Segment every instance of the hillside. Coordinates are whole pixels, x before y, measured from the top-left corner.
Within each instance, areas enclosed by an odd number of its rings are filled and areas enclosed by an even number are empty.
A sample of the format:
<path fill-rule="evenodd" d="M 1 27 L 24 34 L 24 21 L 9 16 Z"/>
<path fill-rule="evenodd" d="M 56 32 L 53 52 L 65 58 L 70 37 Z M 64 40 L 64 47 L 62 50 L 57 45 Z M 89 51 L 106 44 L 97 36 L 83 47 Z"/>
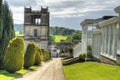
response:
<path fill-rule="evenodd" d="M 65 36 L 70 35 L 75 33 L 80 32 L 79 30 L 71 29 L 63 27 L 59 27 L 55 26 L 57 27 L 50 27 L 50 34 L 55 35 L 64 35 Z"/>
<path fill-rule="evenodd" d="M 23 24 L 14 24 L 15 35 L 18 36 L 24 36 L 23 31 Z"/>
<path fill-rule="evenodd" d="M 77 30 L 76 30 L 63 27 L 50 27 L 50 35 L 57 35 L 56 38 L 55 42 L 56 40 L 57 42 L 61 40 L 61 39 L 65 40 L 66 38 L 66 36 L 79 32 L 81 31 Z M 16 36 L 23 36 L 24 34 L 24 30 L 23 32 L 24 29 L 23 24 L 16 24 L 15 23 L 14 28 L 16 32 Z"/>

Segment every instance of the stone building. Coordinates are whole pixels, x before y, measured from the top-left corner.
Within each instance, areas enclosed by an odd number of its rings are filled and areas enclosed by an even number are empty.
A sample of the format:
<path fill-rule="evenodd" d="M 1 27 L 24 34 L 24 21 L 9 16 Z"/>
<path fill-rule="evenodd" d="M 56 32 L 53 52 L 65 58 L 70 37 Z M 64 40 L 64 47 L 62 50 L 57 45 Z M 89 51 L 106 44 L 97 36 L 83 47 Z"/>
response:
<path fill-rule="evenodd" d="M 48 7 L 44 8 L 42 6 L 40 11 L 38 10 L 39 11 L 35 10 L 31 10 L 33 9 L 30 7 L 25 7 L 24 10 L 24 38 L 26 42 L 26 43 L 30 41 L 34 41 L 35 42 L 41 47 L 47 49 L 49 41 L 49 14 Z"/>
<path fill-rule="evenodd" d="M 82 52 L 86 53 L 88 56 L 87 51 L 88 40 L 88 36 L 87 34 L 89 29 L 87 28 L 90 27 L 94 27 L 94 28 L 92 32 L 92 53 L 93 59 L 97 59 L 101 61 L 102 62 L 112 64 L 116 64 L 120 65 L 120 11 L 120 6 L 116 8 L 115 9 L 115 13 L 116 11 L 119 15 L 119 16 L 104 16 L 104 17 L 100 19 L 101 18 L 97 19 L 89 19 L 88 21 L 88 19 L 84 21 L 81 23 L 83 31 L 82 34 Z"/>

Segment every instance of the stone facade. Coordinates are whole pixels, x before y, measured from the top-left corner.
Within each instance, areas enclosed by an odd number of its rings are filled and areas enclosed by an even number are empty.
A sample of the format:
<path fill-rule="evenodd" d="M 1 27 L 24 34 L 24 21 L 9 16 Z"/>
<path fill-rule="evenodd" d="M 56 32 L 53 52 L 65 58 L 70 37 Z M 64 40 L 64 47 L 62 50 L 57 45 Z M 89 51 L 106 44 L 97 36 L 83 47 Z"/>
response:
<path fill-rule="evenodd" d="M 119 54 L 115 55 L 117 56 L 116 60 L 117 59 L 116 63 L 119 65 L 120 65 L 120 55 Z"/>
<path fill-rule="evenodd" d="M 82 22 L 83 31 L 81 32 L 83 32 L 82 37 L 83 38 L 82 45 L 83 52 L 88 52 L 86 51 L 85 51 L 87 47 L 88 43 L 87 40 L 88 42 L 88 36 L 87 34 L 87 38 L 85 34 L 89 33 L 88 32 L 87 28 L 90 26 L 91 26 L 91 24 L 95 26 L 97 28 L 92 31 L 93 32 L 92 37 L 92 54 L 93 58 L 96 58 L 100 60 L 101 62 L 106 63 L 112 64 L 116 65 L 116 64 L 120 65 L 120 10 L 120 6 L 116 7 L 118 8 L 115 8 L 116 13 L 118 13 L 119 15 L 119 16 L 106 16 L 102 18 L 94 19 L 88 19 Z M 87 26 L 86 30 L 84 27 L 86 27 Z"/>
<path fill-rule="evenodd" d="M 49 41 L 49 14 L 48 7 L 46 8 L 41 7 L 41 11 L 36 11 L 34 9 L 33 11 L 31 7 L 27 8 L 25 6 L 24 11 L 24 39 L 27 41 L 33 41 L 37 43 L 40 47 L 47 49 Z"/>

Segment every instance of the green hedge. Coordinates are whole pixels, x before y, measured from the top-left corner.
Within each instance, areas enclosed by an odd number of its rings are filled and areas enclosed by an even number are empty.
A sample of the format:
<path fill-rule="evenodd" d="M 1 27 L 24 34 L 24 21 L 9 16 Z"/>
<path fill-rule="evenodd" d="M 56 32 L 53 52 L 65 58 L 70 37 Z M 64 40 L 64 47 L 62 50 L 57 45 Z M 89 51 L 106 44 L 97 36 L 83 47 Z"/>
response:
<path fill-rule="evenodd" d="M 84 62 L 85 60 L 86 55 L 83 53 L 79 55 L 79 60 L 80 62 Z"/>
<path fill-rule="evenodd" d="M 36 51 L 37 51 L 36 46 L 34 42 L 30 42 L 27 47 L 27 48 L 24 59 L 24 68 L 28 68 L 33 65 L 35 61 Z"/>
<path fill-rule="evenodd" d="M 43 56 L 43 61 L 47 61 L 50 60 L 50 55 L 49 51 L 45 50 L 46 49 L 41 49 Z"/>
<path fill-rule="evenodd" d="M 39 47 L 37 45 L 36 57 L 35 55 L 35 60 L 34 64 L 36 65 L 40 65 L 42 60 L 42 58 L 40 54 L 41 53 Z"/>
<path fill-rule="evenodd" d="M 7 48 L 3 62 L 4 69 L 9 72 L 12 73 L 13 73 L 19 70 L 23 67 L 24 61 L 24 40 L 21 38 L 13 38 L 9 43 L 9 44 Z"/>
<path fill-rule="evenodd" d="M 39 53 L 41 57 L 41 61 L 44 61 L 44 56 L 41 48 L 39 48 Z"/>

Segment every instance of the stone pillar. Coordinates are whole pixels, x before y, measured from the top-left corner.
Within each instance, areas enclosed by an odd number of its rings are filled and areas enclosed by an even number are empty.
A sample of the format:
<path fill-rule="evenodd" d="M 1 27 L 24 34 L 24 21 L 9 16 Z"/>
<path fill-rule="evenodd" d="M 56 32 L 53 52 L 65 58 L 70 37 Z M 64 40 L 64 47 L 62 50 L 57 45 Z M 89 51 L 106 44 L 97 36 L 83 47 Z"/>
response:
<path fill-rule="evenodd" d="M 118 38 L 117 43 L 118 41 L 117 46 L 118 46 L 117 53 L 117 58 L 116 56 L 117 60 L 117 64 L 120 65 L 120 6 L 119 6 L 115 8 L 115 12 L 119 14 L 118 21 L 118 26 L 119 24 L 118 29 L 119 27 L 117 38 L 118 36 L 117 40 Z"/>
<path fill-rule="evenodd" d="M 82 53 L 87 53 L 87 38 L 88 26 L 82 26 Z"/>

